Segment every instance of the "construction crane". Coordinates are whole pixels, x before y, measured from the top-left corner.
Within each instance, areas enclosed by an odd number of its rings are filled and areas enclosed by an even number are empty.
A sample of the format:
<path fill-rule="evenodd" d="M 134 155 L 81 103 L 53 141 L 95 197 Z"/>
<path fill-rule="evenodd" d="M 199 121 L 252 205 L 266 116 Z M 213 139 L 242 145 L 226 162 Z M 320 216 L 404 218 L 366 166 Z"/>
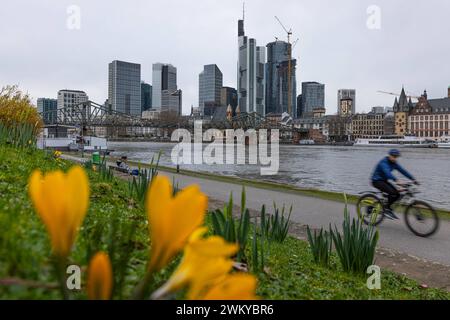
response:
<path fill-rule="evenodd" d="M 276 16 L 275 17 L 275 18 L 279 23 L 285 31 L 287 33 L 288 39 L 288 43 L 290 43 L 290 38 L 292 35 L 292 29 L 288 30 L 287 29 L 283 24 L 280 19 Z"/>
<path fill-rule="evenodd" d="M 292 75 L 291 77 L 292 71 L 292 50 L 293 46 L 291 43 L 292 30 L 291 28 L 288 30 L 277 16 L 275 16 L 275 18 L 279 23 L 286 33 L 287 34 L 288 52 L 288 113 L 291 117 L 293 115 L 292 112 Z M 298 38 L 295 42 L 296 45 L 298 41 Z"/>
<path fill-rule="evenodd" d="M 377 91 L 377 93 L 385 94 L 395 96 L 400 96 L 400 94 L 393 93 L 391 92 L 381 91 Z M 417 100 L 421 97 L 412 95 L 407 95 L 407 98 L 415 99 Z"/>

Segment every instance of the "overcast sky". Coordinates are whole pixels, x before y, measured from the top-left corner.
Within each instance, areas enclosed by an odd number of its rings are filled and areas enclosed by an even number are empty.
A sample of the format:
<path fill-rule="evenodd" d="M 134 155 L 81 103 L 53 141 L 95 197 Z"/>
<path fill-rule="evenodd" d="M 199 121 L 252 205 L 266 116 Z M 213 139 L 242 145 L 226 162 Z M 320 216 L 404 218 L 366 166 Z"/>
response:
<path fill-rule="evenodd" d="M 35 99 L 39 97 L 56 97 L 57 90 L 65 88 L 85 90 L 93 101 L 103 103 L 107 97 L 108 62 L 118 59 L 142 64 L 142 80 L 151 83 L 151 67 L 154 62 L 172 63 L 178 70 L 178 85 L 183 91 L 183 112 L 188 113 L 191 105 L 198 106 L 198 75 L 205 64 L 217 64 L 224 74 L 224 85 L 236 87 L 237 41 L 237 21 L 242 15 L 242 0 L 129 0 L 125 1 L 103 0 L 16 0 L 0 2 L 0 86 L 17 83 Z M 246 0 L 245 30 L 247 35 L 256 38 L 258 45 L 265 45 L 276 38 L 285 39 L 285 34 L 273 15 L 278 16 L 286 26 L 293 28 L 294 38 L 301 38 L 294 50 L 294 57 L 300 60 L 297 75 L 298 94 L 303 81 L 317 81 L 325 84 L 327 113 L 336 113 L 337 89 L 354 87 L 357 91 L 357 111 L 367 111 L 374 105 L 392 106 L 395 97 L 379 94 L 377 90 L 399 92 L 403 84 L 410 93 L 419 95 L 426 88 L 431 98 L 446 97 L 450 79 L 450 0 Z M 80 29 L 69 29 L 67 7 L 77 5 L 81 11 Z M 368 18 L 376 27 L 375 15 L 368 15 L 367 10 L 370 5 L 377 5 L 381 11 L 380 29 L 367 28 Z"/>

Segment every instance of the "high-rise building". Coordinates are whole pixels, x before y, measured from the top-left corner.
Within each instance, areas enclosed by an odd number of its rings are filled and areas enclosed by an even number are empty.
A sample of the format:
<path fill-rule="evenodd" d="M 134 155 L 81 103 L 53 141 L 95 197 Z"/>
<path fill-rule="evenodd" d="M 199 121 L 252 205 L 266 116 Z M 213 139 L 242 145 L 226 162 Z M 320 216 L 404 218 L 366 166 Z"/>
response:
<path fill-rule="evenodd" d="M 238 103 L 240 111 L 250 113 L 255 112 L 261 115 L 265 115 L 265 47 L 260 47 L 256 45 L 256 39 L 245 37 L 244 26 L 244 20 L 239 20 L 238 25 L 238 44 L 239 48 L 238 57 Z"/>
<path fill-rule="evenodd" d="M 86 102 L 90 99 L 84 91 L 64 89 L 59 91 L 58 90 L 57 105 L 58 113 L 60 114 L 60 118 L 63 120 L 66 114 L 67 115 L 73 114 L 74 111 L 73 106 Z M 86 112 L 90 112 L 87 109 Z"/>
<path fill-rule="evenodd" d="M 152 108 L 152 86 L 142 81 L 141 86 L 141 112 L 147 111 L 148 110 Z"/>
<path fill-rule="evenodd" d="M 157 63 L 153 64 L 152 85 L 152 108 L 164 112 L 181 111 L 182 105 L 181 106 L 182 98 L 182 91 L 177 89 L 177 68 L 169 64 Z"/>
<path fill-rule="evenodd" d="M 343 116 L 348 116 L 356 113 L 356 90 L 354 89 L 342 89 L 338 90 L 338 100 L 337 105 L 338 115 Z"/>
<path fill-rule="evenodd" d="M 218 66 L 214 64 L 204 65 L 204 69 L 199 75 L 199 105 L 201 112 L 204 116 L 213 116 L 215 109 L 221 105 L 221 92 L 223 85 L 223 75 Z"/>
<path fill-rule="evenodd" d="M 235 88 L 227 87 L 223 87 L 221 90 L 221 106 L 225 106 L 226 107 L 231 106 L 232 110 L 232 116 L 236 115 L 236 110 L 238 103 L 238 96 L 237 91 Z"/>
<path fill-rule="evenodd" d="M 353 109 L 354 111 L 354 100 L 351 98 L 343 98 L 339 100 L 338 115 L 340 116 L 344 116 L 342 117 L 349 116 L 350 116 L 354 114 Z"/>
<path fill-rule="evenodd" d="M 276 41 L 267 44 L 266 84 L 266 96 L 265 100 L 266 106 L 266 113 L 274 113 L 281 114 L 288 111 L 289 103 L 290 105 L 291 115 L 292 119 L 297 117 L 297 112 L 296 69 L 296 60 L 291 60 L 290 83 L 289 85 L 289 52 L 293 45 L 283 41 Z"/>
<path fill-rule="evenodd" d="M 141 68 L 140 64 L 126 62 L 115 60 L 109 64 L 109 76 L 108 99 L 113 111 L 124 113 L 130 115 L 141 116 Z"/>
<path fill-rule="evenodd" d="M 182 90 L 177 90 L 173 91 L 169 90 L 163 90 L 161 96 L 161 105 L 160 112 L 163 113 L 170 113 L 178 115 L 182 115 Z"/>
<path fill-rule="evenodd" d="M 45 98 L 38 98 L 37 101 L 37 109 L 39 113 L 42 113 L 42 117 L 44 124 L 52 124 L 56 123 L 57 119 L 57 99 Z"/>
<path fill-rule="evenodd" d="M 302 104 L 302 94 L 301 94 L 297 96 L 297 113 L 296 118 L 302 118 L 302 111 L 303 113 Z"/>
<path fill-rule="evenodd" d="M 302 85 L 302 117 L 312 117 L 314 109 L 325 108 L 325 85 L 317 82 L 303 82 Z"/>

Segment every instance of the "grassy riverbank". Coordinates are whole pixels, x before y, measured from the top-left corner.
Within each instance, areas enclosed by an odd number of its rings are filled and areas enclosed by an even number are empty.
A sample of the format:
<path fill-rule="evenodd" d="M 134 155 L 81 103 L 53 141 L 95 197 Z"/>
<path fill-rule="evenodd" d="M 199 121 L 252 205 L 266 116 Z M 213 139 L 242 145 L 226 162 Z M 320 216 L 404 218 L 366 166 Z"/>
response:
<path fill-rule="evenodd" d="M 36 167 L 46 172 L 58 169 L 66 170 L 73 164 L 66 161 L 58 161 L 41 151 L 23 150 L 0 146 L 0 299 L 55 299 L 60 298 L 52 272 L 50 257 L 50 246 L 45 229 L 33 209 L 27 194 L 28 177 Z M 417 282 L 389 272 L 382 272 L 382 290 L 372 291 L 367 289 L 364 278 L 344 273 L 333 254 L 331 269 L 321 267 L 314 264 L 306 242 L 289 237 L 283 244 L 272 243 L 268 246 L 265 272 L 258 274 L 259 283 L 257 292 L 263 299 L 449 299 L 450 295 L 444 291 L 433 289 L 422 289 Z M 104 182 L 98 173 L 89 171 L 91 191 L 89 210 L 77 240 L 70 262 L 81 266 L 85 270 L 91 254 L 99 250 L 114 250 L 113 259 L 120 261 L 127 254 L 129 263 L 123 268 L 123 283 L 116 284 L 122 288 L 113 294 L 116 299 L 127 298 L 139 279 L 143 277 L 149 250 L 148 228 L 143 205 L 128 195 L 128 182 L 113 177 L 112 182 Z M 168 278 L 178 261 L 174 261 L 168 268 L 158 274 L 156 283 L 159 285 Z M 74 297 L 82 299 L 86 297 L 83 292 L 75 292 Z M 132 237 L 126 236 L 132 224 L 134 228 Z"/>

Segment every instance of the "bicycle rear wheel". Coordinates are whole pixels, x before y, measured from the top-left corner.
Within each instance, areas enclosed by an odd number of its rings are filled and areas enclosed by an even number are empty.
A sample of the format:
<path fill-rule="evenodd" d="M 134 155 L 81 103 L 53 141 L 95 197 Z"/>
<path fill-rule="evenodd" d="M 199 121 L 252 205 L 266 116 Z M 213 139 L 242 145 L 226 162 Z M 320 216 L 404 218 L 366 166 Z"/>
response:
<path fill-rule="evenodd" d="M 357 211 L 359 218 L 363 220 L 366 225 L 377 226 L 382 222 L 384 218 L 382 201 L 374 194 L 365 194 L 358 199 L 357 206 Z"/>
<path fill-rule="evenodd" d="M 439 218 L 435 210 L 432 206 L 425 202 L 421 201 L 415 201 L 408 206 L 405 212 L 405 221 L 408 228 L 416 235 L 422 237 L 428 237 L 432 235 L 438 231 L 439 227 Z"/>

